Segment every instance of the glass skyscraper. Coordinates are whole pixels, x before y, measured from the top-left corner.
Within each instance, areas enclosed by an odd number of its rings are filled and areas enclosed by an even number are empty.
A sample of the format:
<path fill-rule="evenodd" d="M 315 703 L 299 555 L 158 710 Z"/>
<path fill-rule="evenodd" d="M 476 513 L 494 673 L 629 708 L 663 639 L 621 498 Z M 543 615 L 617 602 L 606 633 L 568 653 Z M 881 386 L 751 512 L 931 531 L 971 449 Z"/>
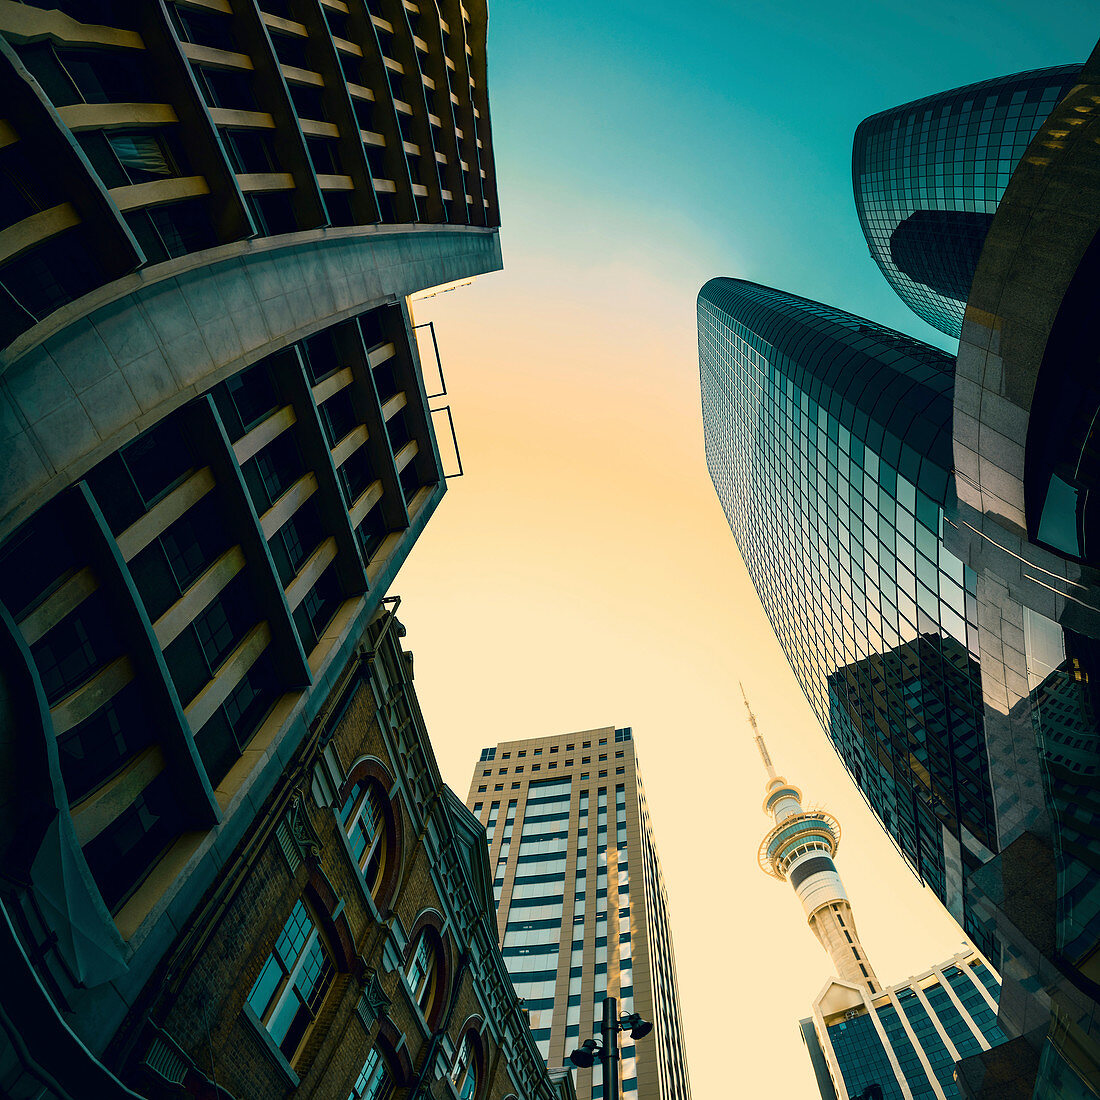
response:
<path fill-rule="evenodd" d="M 964 889 L 964 868 L 978 865 L 993 845 L 993 816 L 983 729 L 973 573 L 942 545 L 945 513 L 953 504 L 951 430 L 953 360 L 935 348 L 838 310 L 749 282 L 723 278 L 708 281 L 698 297 L 701 391 L 708 467 L 742 557 L 795 674 L 852 776 L 913 868 L 980 942 Z"/>
<path fill-rule="evenodd" d="M 839 981 L 829 983 L 815 1001 L 812 1019 L 803 1021 L 802 1031 L 816 1068 L 822 1100 L 844 1100 L 871 1095 L 867 1090 L 877 1085 L 883 1100 L 945 1100 L 959 1095 L 954 1078 L 956 1062 L 1000 1044 L 1005 1038 L 996 1020 L 1000 986 L 994 973 L 974 953 L 962 953 L 923 973 L 871 995 Z"/>
<path fill-rule="evenodd" d="M 503 954 L 517 992 L 524 999 L 536 1041 L 551 1069 L 567 1063 L 569 1052 L 600 1031 L 604 995 L 618 997 L 620 1011 L 637 1012 L 655 1025 L 651 1036 L 635 1041 L 624 1035 L 620 1076 L 623 1100 L 691 1100 L 665 888 L 631 730 L 606 728 L 555 737 L 505 742 L 484 750 L 472 778 L 468 804 L 487 829 Z M 578 1100 L 603 1097 L 599 1067 L 575 1073 Z"/>
<path fill-rule="evenodd" d="M 871 254 L 894 290 L 918 316 L 944 333 L 957 338 L 976 265 L 994 213 L 1010 177 L 1028 145 L 1059 100 L 1078 82 L 1080 64 L 1048 68 L 989 80 L 934 95 L 870 116 L 857 127 L 853 149 L 853 182 L 856 208 Z"/>

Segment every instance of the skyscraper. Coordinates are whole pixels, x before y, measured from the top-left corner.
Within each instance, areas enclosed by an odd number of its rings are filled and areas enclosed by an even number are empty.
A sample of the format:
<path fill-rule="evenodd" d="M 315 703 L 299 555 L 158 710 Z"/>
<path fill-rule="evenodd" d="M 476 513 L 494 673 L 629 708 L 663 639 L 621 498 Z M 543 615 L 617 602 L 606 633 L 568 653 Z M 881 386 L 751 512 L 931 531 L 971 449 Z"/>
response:
<path fill-rule="evenodd" d="M 934 95 L 872 115 L 857 127 L 853 148 L 853 181 L 857 214 L 871 254 L 893 289 L 918 316 L 944 333 L 957 338 L 978 259 L 994 213 L 1012 173 L 1031 140 L 1057 104 L 1079 80 L 1080 64 L 1048 68 L 989 80 Z"/>
<path fill-rule="evenodd" d="M 75 1038 L 89 1064 L 101 1056 L 166 950 L 226 863 L 320 715 L 396 571 L 446 491 L 444 468 L 406 299 L 413 292 L 501 267 L 486 78 L 484 2 L 329 4 L 238 0 L 213 5 L 78 3 L 7 6 L 0 14 L 0 196 L 0 664 L 4 775 L 15 778 L 0 812 L 0 938 L 30 987 L 43 982 L 43 1016 Z M 18 1021 L 26 1001 L 6 982 L 0 994 L 4 1018 Z"/>
<path fill-rule="evenodd" d="M 748 282 L 714 278 L 703 287 L 698 302 L 702 404 L 708 468 L 750 576 L 799 683 L 856 782 L 911 865 L 973 934 L 980 935 L 967 902 L 962 869 L 988 856 L 993 818 L 983 729 L 972 573 L 943 545 L 942 532 L 951 497 L 951 358 L 932 347 L 835 309 Z"/>
<path fill-rule="evenodd" d="M 621 1012 L 636 1012 L 655 1025 L 651 1038 L 627 1042 L 622 1048 L 622 1100 L 688 1100 L 690 1092 L 666 893 L 631 730 L 609 727 L 555 737 L 503 742 L 484 750 L 472 778 L 467 804 L 487 827 L 503 952 L 518 993 L 525 998 L 538 1044 L 550 1067 L 560 1066 L 583 1040 L 599 1032 L 604 995 L 617 996 Z M 577 1073 L 577 1095 L 582 1100 L 603 1096 L 598 1071 Z"/>

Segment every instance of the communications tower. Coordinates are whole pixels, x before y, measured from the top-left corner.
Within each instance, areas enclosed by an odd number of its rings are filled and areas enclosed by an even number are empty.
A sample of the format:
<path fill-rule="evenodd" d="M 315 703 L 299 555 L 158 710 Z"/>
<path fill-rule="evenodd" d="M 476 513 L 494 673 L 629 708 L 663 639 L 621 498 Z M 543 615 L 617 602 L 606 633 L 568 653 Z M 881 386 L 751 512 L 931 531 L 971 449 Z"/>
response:
<path fill-rule="evenodd" d="M 753 736 L 768 775 L 763 810 L 773 818 L 774 825 L 762 841 L 758 853 L 760 868 L 777 879 L 789 881 L 802 904 L 810 927 L 832 960 L 837 977 L 876 993 L 881 987 L 859 939 L 850 903 L 833 859 L 840 842 L 841 830 L 837 818 L 822 809 L 803 809 L 801 790 L 777 773 L 742 686 L 742 692 Z"/>

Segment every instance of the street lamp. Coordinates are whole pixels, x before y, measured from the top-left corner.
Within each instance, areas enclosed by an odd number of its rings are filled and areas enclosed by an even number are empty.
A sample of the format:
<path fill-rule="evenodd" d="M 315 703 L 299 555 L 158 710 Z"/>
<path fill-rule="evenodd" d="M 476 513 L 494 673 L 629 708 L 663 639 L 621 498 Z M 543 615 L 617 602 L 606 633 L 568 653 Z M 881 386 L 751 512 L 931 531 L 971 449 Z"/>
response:
<path fill-rule="evenodd" d="M 603 1000 L 603 1013 L 600 1038 L 587 1040 L 569 1055 L 570 1063 L 579 1068 L 591 1068 L 597 1060 L 602 1064 L 604 1091 L 604 1100 L 620 1100 L 619 1071 L 619 1032 L 629 1031 L 631 1038 L 637 1040 L 646 1036 L 653 1030 L 653 1024 L 644 1020 L 637 1012 L 618 1015 L 616 998 L 605 996 Z"/>

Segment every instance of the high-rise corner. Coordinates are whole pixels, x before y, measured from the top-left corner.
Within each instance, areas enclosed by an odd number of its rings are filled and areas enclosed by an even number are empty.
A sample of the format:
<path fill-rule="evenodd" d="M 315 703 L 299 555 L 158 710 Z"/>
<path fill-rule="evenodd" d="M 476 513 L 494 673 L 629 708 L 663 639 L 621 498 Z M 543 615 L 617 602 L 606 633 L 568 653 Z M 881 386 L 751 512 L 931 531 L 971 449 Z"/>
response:
<path fill-rule="evenodd" d="M 704 432 L 709 470 L 746 567 L 794 673 L 847 768 L 906 860 L 975 938 L 983 935 L 967 900 L 961 867 L 977 865 L 993 846 L 993 811 L 983 730 L 973 574 L 943 544 L 942 533 L 952 497 L 951 405 L 953 362 L 947 354 L 911 338 L 833 308 L 742 280 L 714 278 L 700 292 L 698 310 Z"/>
<path fill-rule="evenodd" d="M 557 736 L 502 742 L 483 751 L 472 776 L 467 804 L 487 828 L 502 950 L 518 994 L 524 998 L 538 1046 L 551 1069 L 567 1063 L 569 1053 L 600 1030 L 604 996 L 616 997 L 622 1012 L 636 1012 L 655 1026 L 651 1036 L 634 1041 L 624 1035 L 620 1076 L 623 1100 L 689 1100 L 690 1090 L 667 896 L 631 728 L 610 727 Z M 598 1069 L 574 1071 L 577 1094 L 582 1100 L 603 1096 Z"/>
<path fill-rule="evenodd" d="M 928 96 L 872 115 L 858 125 L 853 141 L 852 170 L 856 212 L 872 258 L 896 293 L 917 316 L 949 336 L 958 338 L 977 264 L 994 215 L 1015 168 L 1054 108 L 1080 80 L 1081 64 L 1051 67 L 992 79 Z"/>

